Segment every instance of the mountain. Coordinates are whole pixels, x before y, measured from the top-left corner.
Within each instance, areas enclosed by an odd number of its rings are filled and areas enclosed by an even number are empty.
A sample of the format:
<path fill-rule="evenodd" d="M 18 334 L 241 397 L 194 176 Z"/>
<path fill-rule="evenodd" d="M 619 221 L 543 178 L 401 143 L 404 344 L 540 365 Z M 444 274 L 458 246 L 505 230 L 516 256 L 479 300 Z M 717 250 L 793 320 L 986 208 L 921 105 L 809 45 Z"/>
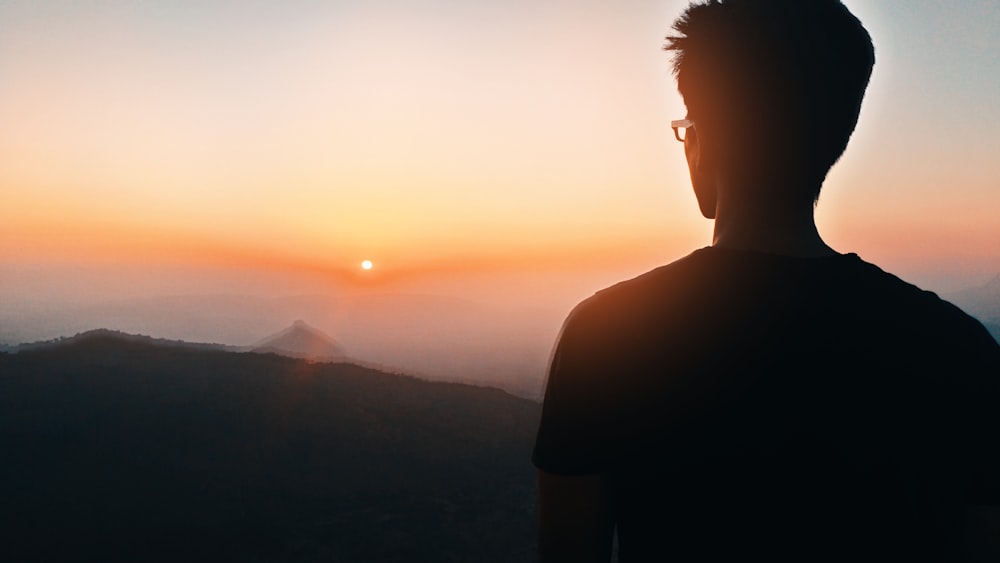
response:
<path fill-rule="evenodd" d="M 241 347 L 212 343 L 200 343 L 151 337 L 144 335 L 129 334 L 121 331 L 106 329 L 93 329 L 82 332 L 70 337 L 62 337 L 50 340 L 26 343 L 8 347 L 10 351 L 15 353 L 19 352 L 67 346 L 97 340 L 111 339 L 126 342 L 141 343 L 156 346 L 205 350 L 244 351 Z"/>
<path fill-rule="evenodd" d="M 274 353 L 279 355 L 316 361 L 344 360 L 346 356 L 343 347 L 331 337 L 301 320 L 296 320 L 290 327 L 269 336 L 254 344 L 251 351 L 258 353 Z"/>
<path fill-rule="evenodd" d="M 0 518 L 5 560 L 42 561 L 468 561 L 499 562 L 531 560 L 535 549 L 535 473 L 529 458 L 540 405 L 495 389 L 388 374 L 346 363 L 320 363 L 278 356 L 169 345 L 100 330 L 85 337 L 0 356 L 0 494 Z"/>

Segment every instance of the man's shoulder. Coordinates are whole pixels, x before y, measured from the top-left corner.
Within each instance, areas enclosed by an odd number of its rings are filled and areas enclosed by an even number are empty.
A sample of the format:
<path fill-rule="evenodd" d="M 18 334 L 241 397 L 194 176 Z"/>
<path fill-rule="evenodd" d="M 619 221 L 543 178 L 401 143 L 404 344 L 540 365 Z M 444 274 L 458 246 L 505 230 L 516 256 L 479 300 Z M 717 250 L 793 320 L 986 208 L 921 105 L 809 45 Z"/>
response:
<path fill-rule="evenodd" d="M 713 265 L 717 262 L 710 258 L 711 248 L 701 248 L 682 258 L 658 267 L 637 276 L 601 289 L 578 305 L 577 310 L 594 310 L 646 304 L 651 300 L 658 300 L 688 293 L 710 282 L 713 277 Z"/>
<path fill-rule="evenodd" d="M 860 273 L 858 277 L 859 285 L 854 295 L 859 299 L 864 299 L 870 307 L 883 307 L 895 313 L 932 320 L 936 319 L 944 323 L 963 326 L 974 331 L 985 330 L 981 323 L 959 307 L 941 297 L 934 292 L 919 287 L 883 270 L 880 267 L 857 258 Z"/>
<path fill-rule="evenodd" d="M 821 258 L 797 258 L 708 247 L 697 250 L 682 258 L 601 290 L 579 304 L 567 320 L 567 325 L 590 326 L 593 330 L 618 329 L 644 324 L 644 320 L 672 318 L 674 322 L 696 321 L 699 316 L 728 317 L 741 314 L 771 315 L 789 311 L 809 311 L 845 322 L 873 320 L 894 327 L 909 325 L 935 326 L 934 333 L 947 332 L 948 327 L 959 335 L 984 333 L 989 336 L 982 324 L 951 303 L 864 260 L 854 253 Z"/>
<path fill-rule="evenodd" d="M 684 257 L 630 279 L 616 283 L 597 292 L 578 306 L 579 311 L 599 311 L 625 309 L 636 307 L 646 309 L 651 305 L 664 303 L 687 304 L 706 299 L 751 299 L 772 291 L 780 295 L 779 285 L 794 285 L 795 289 L 818 292 L 835 286 L 843 291 L 858 291 L 862 287 L 875 291 L 920 294 L 929 293 L 909 284 L 852 254 L 817 259 L 788 257 L 779 255 L 714 247 L 705 247 L 694 251 Z"/>

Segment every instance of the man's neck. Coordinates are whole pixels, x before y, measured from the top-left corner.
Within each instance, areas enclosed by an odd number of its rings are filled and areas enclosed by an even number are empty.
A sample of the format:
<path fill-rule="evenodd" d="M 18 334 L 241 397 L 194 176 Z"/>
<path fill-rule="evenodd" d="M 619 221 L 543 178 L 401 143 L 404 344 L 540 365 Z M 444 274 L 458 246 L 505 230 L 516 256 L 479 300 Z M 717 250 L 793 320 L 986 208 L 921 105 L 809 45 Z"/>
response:
<path fill-rule="evenodd" d="M 726 205 L 720 200 L 716 216 L 713 240 L 713 246 L 732 249 L 754 251 L 787 256 L 807 258 L 838 255 L 838 253 L 826 244 L 819 234 L 815 224 L 812 205 L 778 209 L 765 206 L 749 206 L 740 202 Z"/>

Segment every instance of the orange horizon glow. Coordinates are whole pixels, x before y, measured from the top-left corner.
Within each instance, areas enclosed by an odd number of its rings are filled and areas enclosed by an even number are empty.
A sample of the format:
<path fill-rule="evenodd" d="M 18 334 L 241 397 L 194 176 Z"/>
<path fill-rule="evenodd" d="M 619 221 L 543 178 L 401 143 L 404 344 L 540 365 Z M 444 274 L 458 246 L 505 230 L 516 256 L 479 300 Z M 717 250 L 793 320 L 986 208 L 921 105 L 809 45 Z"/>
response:
<path fill-rule="evenodd" d="M 356 287 L 396 287 L 411 280 L 511 272 L 619 272 L 626 277 L 710 243 L 711 223 L 700 217 L 690 188 L 682 147 L 673 140 L 668 121 L 686 114 L 659 46 L 685 0 L 616 5 L 594 2 L 483 2 L 445 8 L 435 1 L 311 4 L 292 1 L 267 8 L 206 0 L 201 11 L 167 5 L 68 7 L 58 15 L 21 2 L 0 7 L 0 265 L 90 263 L 119 267 L 162 265 L 281 273 Z M 824 188 L 817 214 L 821 232 L 835 249 L 910 272 L 953 270 L 957 285 L 1000 271 L 1000 155 L 999 63 L 983 55 L 1000 49 L 997 6 L 977 0 L 949 13 L 950 28 L 940 27 L 940 6 L 928 0 L 915 0 L 905 12 L 895 3 L 847 0 L 876 40 L 877 66 L 854 139 Z M 369 272 L 359 269 L 362 259 L 376 264 Z"/>

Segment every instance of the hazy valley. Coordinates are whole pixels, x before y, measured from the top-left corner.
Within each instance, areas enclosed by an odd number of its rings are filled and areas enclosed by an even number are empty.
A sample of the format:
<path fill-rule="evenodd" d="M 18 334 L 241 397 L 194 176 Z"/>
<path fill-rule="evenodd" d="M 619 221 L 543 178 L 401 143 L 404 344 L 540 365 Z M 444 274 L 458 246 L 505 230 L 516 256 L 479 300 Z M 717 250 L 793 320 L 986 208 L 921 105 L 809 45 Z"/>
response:
<path fill-rule="evenodd" d="M 66 337 L 98 327 L 166 339 L 221 344 L 236 350 L 250 349 L 261 340 L 301 320 L 337 341 L 345 357 L 357 363 L 437 380 L 456 381 L 499 387 L 522 397 L 539 398 L 549 355 L 563 320 L 576 298 L 565 299 L 553 305 L 511 305 L 510 301 L 489 305 L 487 301 L 418 293 L 310 294 L 282 297 L 228 295 L 219 293 L 89 300 L 80 303 L 11 299 L 0 302 L 0 351 L 20 344 Z M 981 321 L 1000 342 L 1000 275 L 988 283 L 967 289 L 941 295 Z"/>
<path fill-rule="evenodd" d="M 566 311 L 557 309 L 491 307 L 466 299 L 410 294 L 373 294 L 354 296 L 307 295 L 281 298 L 215 295 L 173 296 L 47 307 L 32 303 L 8 302 L 0 305 L 0 346 L 66 337 L 98 327 L 174 340 L 222 344 L 237 349 L 249 349 L 264 338 L 291 325 L 294 320 L 302 320 L 336 340 L 346 357 L 357 362 L 432 379 L 497 386 L 523 397 L 538 398 L 551 349 Z"/>

